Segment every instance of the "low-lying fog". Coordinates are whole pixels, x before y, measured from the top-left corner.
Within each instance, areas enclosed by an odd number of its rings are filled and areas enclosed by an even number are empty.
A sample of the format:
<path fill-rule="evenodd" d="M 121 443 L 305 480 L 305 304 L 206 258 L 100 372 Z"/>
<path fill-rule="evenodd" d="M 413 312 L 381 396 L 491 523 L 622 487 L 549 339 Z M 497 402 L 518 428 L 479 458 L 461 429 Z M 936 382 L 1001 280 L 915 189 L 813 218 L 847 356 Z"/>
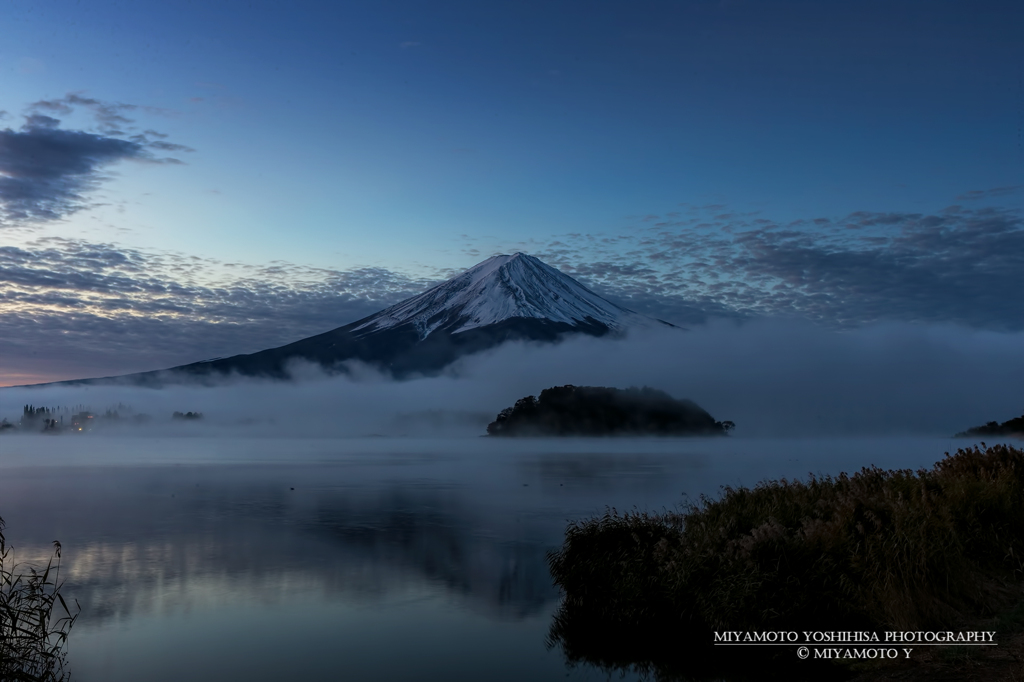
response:
<path fill-rule="evenodd" d="M 86 408 L 98 414 L 120 404 L 121 420 L 100 420 L 87 436 L 0 435 L 0 508 L 19 561 L 44 561 L 61 539 L 63 591 L 83 608 L 68 649 L 75 679 L 110 682 L 192 680 L 362 679 L 565 680 L 568 672 L 562 651 L 544 644 L 559 597 L 547 569 L 547 553 L 561 545 L 567 522 L 603 513 L 607 506 L 662 511 L 729 485 L 753 485 L 761 479 L 852 472 L 873 464 L 886 468 L 928 468 L 947 451 L 974 441 L 951 441 L 950 434 L 990 420 L 1014 417 L 1024 405 L 1024 334 L 993 334 L 950 328 L 889 326 L 839 333 L 783 322 L 757 322 L 611 340 L 576 338 L 555 346 L 513 344 L 461 361 L 443 376 L 397 382 L 362 366 L 348 376 L 327 376 L 312 367 L 296 367 L 297 381 L 281 383 L 238 378 L 215 387 L 181 385 L 164 389 L 113 386 L 0 388 L 0 416 L 17 424 L 24 405 Z M 698 402 L 717 419 L 737 422 L 736 438 L 649 439 L 480 439 L 489 420 L 520 397 L 563 384 L 615 386 L 649 385 Z M 608 679 L 605 671 L 581 665 L 570 672 L 580 682 Z M 203 412 L 201 420 L 171 420 L 175 412 Z M 131 415 L 148 414 L 153 419 L 134 425 Z"/>
<path fill-rule="evenodd" d="M 981 423 L 1017 416 L 1024 406 L 1024 334 L 985 332 L 952 327 L 883 325 L 836 333 L 796 322 L 756 321 L 743 324 L 720 322 L 682 332 L 645 333 L 620 340 L 573 338 L 555 346 L 515 343 L 459 361 L 442 376 L 396 381 L 362 365 L 346 376 L 327 376 L 312 366 L 295 366 L 293 383 L 236 378 L 216 387 L 180 385 L 159 390 L 124 386 L 0 388 L 0 416 L 16 424 L 24 404 L 53 407 L 83 405 L 97 414 L 120 403 L 154 418 L 144 427 L 121 427 L 127 433 L 276 434 L 287 436 L 480 435 L 497 412 L 517 399 L 554 385 L 651 386 L 697 402 L 717 419 L 735 421 L 737 436 L 893 434 L 947 435 Z M 173 411 L 204 413 L 200 422 L 171 423 Z"/>

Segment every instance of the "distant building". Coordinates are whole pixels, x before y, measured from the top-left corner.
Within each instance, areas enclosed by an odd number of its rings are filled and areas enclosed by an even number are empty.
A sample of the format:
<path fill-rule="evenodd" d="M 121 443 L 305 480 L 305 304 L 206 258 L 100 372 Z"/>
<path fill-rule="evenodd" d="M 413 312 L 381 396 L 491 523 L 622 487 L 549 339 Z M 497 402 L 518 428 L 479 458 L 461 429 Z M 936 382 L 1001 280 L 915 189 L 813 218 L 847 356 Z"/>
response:
<path fill-rule="evenodd" d="M 73 431 L 82 431 L 82 432 L 91 430 L 94 423 L 94 414 L 84 411 L 72 415 L 71 420 L 71 427 Z"/>

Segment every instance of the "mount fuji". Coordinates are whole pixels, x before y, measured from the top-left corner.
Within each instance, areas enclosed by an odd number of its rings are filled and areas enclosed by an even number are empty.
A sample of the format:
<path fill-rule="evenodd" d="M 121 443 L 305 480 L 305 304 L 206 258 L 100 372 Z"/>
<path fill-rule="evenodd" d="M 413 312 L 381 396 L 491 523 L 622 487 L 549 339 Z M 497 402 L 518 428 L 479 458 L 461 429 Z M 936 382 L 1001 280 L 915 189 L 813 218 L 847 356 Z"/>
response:
<path fill-rule="evenodd" d="M 435 373 L 459 358 L 514 340 L 545 342 L 555 342 L 568 335 L 583 334 L 594 336 L 617 335 L 636 328 L 674 328 L 671 324 L 630 311 L 607 300 L 560 271 L 525 253 L 493 256 L 462 273 L 418 295 L 348 325 L 282 346 L 254 353 L 193 363 L 159 371 L 84 381 L 91 383 L 111 381 L 151 384 L 176 380 L 174 375 L 240 375 L 289 378 L 287 365 L 297 359 L 317 364 L 330 371 L 338 371 L 345 360 L 358 360 L 387 370 L 395 377 Z"/>

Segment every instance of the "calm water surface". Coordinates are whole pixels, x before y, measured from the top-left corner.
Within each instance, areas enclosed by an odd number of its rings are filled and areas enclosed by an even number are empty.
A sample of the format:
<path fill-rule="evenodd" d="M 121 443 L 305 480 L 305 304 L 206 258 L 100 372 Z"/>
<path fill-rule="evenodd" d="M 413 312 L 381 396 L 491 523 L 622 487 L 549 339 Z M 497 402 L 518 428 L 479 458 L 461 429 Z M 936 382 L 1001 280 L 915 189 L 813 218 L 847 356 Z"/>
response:
<path fill-rule="evenodd" d="M 104 437 L 94 433 L 84 437 L 6 436 L 0 441 L 0 509 L 19 560 L 44 559 L 54 538 L 64 545 L 64 595 L 77 599 L 83 610 L 69 643 L 73 677 L 84 682 L 191 680 L 604 680 L 607 674 L 588 667 L 566 668 L 561 652 L 544 642 L 558 598 L 546 568 L 545 553 L 559 546 L 567 521 L 605 512 L 605 506 L 659 510 L 676 507 L 686 495 L 715 494 L 721 485 L 752 485 L 762 479 L 851 471 L 873 464 L 887 468 L 926 467 L 967 442 L 921 438 L 818 440 L 691 439 L 683 440 L 289 439 Z"/>

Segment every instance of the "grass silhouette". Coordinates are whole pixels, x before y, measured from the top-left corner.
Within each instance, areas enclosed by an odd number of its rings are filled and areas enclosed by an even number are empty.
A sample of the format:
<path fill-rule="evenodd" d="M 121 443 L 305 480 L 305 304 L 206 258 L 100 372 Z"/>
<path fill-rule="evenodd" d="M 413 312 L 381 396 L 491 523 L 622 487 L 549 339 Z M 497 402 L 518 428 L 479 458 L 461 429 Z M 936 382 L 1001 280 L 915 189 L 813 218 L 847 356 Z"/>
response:
<path fill-rule="evenodd" d="M 872 466 L 852 475 L 811 477 L 806 481 L 765 481 L 752 488 L 724 488 L 718 500 L 704 497 L 680 511 L 661 514 L 608 511 L 604 516 L 576 522 L 567 529 L 563 548 L 549 555 L 550 571 L 565 596 L 551 628 L 550 643 L 562 646 L 569 660 L 589 660 L 608 667 L 670 668 L 687 641 L 711 641 L 711 631 L 742 630 L 914 630 L 947 627 L 994 615 L 1024 597 L 1024 451 L 1005 445 L 987 447 L 960 449 L 928 470 L 885 470 Z M 617 634 L 597 652 L 588 641 L 598 631 Z"/>
<path fill-rule="evenodd" d="M 72 615 L 60 591 L 62 584 L 59 579 L 61 547 L 59 542 L 54 541 L 54 552 L 42 572 L 32 565 L 24 568 L 13 564 L 13 552 L 3 533 L 4 523 L 0 517 L 0 680 L 26 682 L 53 682 L 71 679 L 66 667 L 66 648 L 68 635 L 78 615 Z M 65 615 L 56 618 L 55 609 L 59 604 Z"/>

